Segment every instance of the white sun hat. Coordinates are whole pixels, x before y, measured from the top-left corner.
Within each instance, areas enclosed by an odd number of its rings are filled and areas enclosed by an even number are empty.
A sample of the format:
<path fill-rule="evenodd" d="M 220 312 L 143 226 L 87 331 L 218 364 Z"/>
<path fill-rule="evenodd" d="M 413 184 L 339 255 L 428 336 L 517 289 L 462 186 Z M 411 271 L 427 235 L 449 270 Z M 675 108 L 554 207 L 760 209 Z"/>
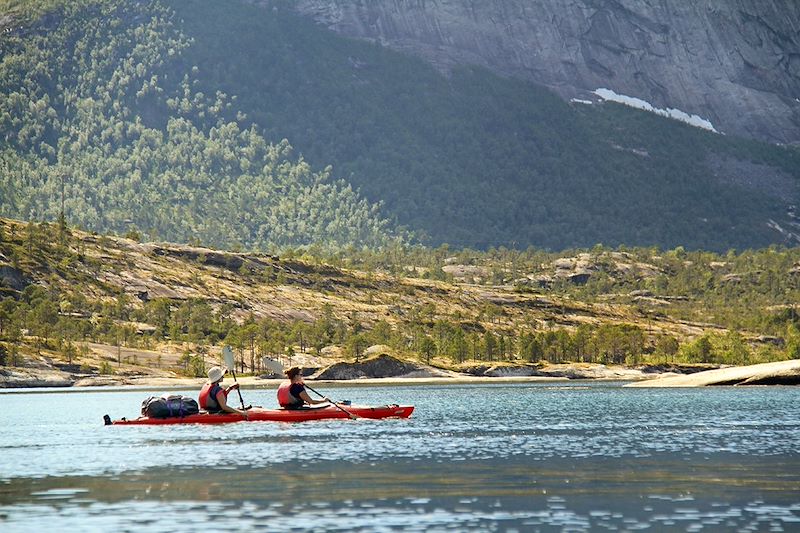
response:
<path fill-rule="evenodd" d="M 222 379 L 227 369 L 223 367 L 218 367 L 214 366 L 207 373 L 210 383 L 216 382 Z"/>

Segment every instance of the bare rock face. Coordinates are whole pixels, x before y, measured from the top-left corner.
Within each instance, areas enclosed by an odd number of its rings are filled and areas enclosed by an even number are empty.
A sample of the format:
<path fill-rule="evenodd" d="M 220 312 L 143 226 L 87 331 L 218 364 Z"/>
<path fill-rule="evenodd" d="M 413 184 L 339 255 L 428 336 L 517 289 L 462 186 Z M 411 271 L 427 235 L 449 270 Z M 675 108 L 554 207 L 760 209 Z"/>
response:
<path fill-rule="evenodd" d="M 12 265 L 0 263 L 0 289 L 4 288 L 8 288 L 16 292 L 22 292 L 31 282 L 25 274 L 21 270 L 14 267 Z"/>
<path fill-rule="evenodd" d="M 451 275 L 458 280 L 472 282 L 477 282 L 489 278 L 492 272 L 486 267 L 472 265 L 450 264 L 442 267 L 441 270 L 446 273 Z"/>
<path fill-rule="evenodd" d="M 0 369 L 0 388 L 30 388 L 53 387 L 68 387 L 73 385 L 75 378 L 71 373 L 55 370 L 5 367 Z"/>
<path fill-rule="evenodd" d="M 551 87 L 564 97 L 597 101 L 592 91 L 604 87 L 618 94 L 644 99 L 655 107 L 676 109 L 708 119 L 718 131 L 782 143 L 800 143 L 800 8 L 795 0 L 730 1 L 706 0 L 666 0 L 658 2 L 635 0 L 428 0 L 297 0 L 295 9 L 345 36 L 367 39 L 426 59 L 445 72 L 460 64 L 484 66 L 502 75 L 513 76 Z"/>
<path fill-rule="evenodd" d="M 663 376 L 655 379 L 624 385 L 628 387 L 695 387 L 719 385 L 796 385 L 800 384 L 800 359 L 758 364 L 740 367 L 731 367 L 704 371 L 685 376 Z"/>

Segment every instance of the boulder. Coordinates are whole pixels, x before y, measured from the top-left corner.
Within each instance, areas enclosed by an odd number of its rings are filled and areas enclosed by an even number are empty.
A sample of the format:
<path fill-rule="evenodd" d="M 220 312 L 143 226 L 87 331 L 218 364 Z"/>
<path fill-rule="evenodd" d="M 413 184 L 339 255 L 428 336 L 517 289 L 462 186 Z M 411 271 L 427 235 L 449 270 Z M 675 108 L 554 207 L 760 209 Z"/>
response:
<path fill-rule="evenodd" d="M 10 265 L 0 265 L 0 286 L 5 286 L 17 292 L 23 291 L 32 281 L 20 270 Z"/>
<path fill-rule="evenodd" d="M 384 354 L 364 361 L 359 363 L 352 363 L 340 362 L 326 368 L 315 378 L 322 380 L 345 380 L 363 378 L 373 378 L 396 377 L 405 375 L 421 370 L 420 366 L 402 361 L 393 357 Z"/>
<path fill-rule="evenodd" d="M 651 291 L 647 290 L 633 290 L 629 292 L 629 296 L 632 297 L 645 297 L 649 298 L 654 296 L 654 295 Z"/>
<path fill-rule="evenodd" d="M 492 366 L 485 370 L 482 375 L 490 377 L 522 377 L 538 375 L 536 369 L 530 366 L 522 365 L 520 366 Z"/>
<path fill-rule="evenodd" d="M 491 274 L 491 272 L 488 268 L 480 266 L 451 264 L 442 267 L 441 270 L 457 279 L 472 280 L 488 278 Z"/>
<path fill-rule="evenodd" d="M 337 346 L 333 345 L 323 347 L 320 351 L 320 355 L 327 357 L 337 357 L 341 355 L 341 348 Z"/>
<path fill-rule="evenodd" d="M 576 285 L 582 285 L 586 284 L 589 280 L 592 274 L 589 270 L 581 270 L 572 273 L 566 277 L 572 283 Z"/>
<path fill-rule="evenodd" d="M 364 353 L 365 356 L 370 357 L 377 355 L 390 354 L 393 350 L 389 346 L 380 344 L 378 345 L 373 345 L 367 348 Z"/>
<path fill-rule="evenodd" d="M 261 362 L 263 371 L 263 374 L 269 377 L 275 377 L 282 378 L 284 369 L 282 364 L 278 361 L 274 359 L 264 356 Z"/>
<path fill-rule="evenodd" d="M 75 381 L 75 377 L 69 373 L 56 370 L 36 369 L 32 369 L 16 367 L 5 367 L 0 369 L 0 388 L 31 388 L 54 387 L 69 387 L 73 385 Z"/>
<path fill-rule="evenodd" d="M 485 375 L 485 372 L 491 368 L 491 366 L 479 364 L 480 365 L 476 365 L 462 366 L 459 370 L 460 372 L 468 375 L 477 376 L 481 376 Z"/>

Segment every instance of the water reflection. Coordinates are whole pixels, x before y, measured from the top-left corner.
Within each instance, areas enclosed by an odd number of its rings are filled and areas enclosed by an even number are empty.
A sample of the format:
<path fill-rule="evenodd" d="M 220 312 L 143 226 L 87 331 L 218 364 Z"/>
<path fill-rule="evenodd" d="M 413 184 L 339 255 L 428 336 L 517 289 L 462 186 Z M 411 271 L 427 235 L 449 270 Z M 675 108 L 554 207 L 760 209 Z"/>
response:
<path fill-rule="evenodd" d="M 22 478 L 7 480 L 0 488 L 0 516 L 7 525 L 35 531 L 54 518 L 74 529 L 134 529 L 142 531 L 190 530 L 207 521 L 226 529 L 348 530 L 352 531 L 529 530 L 651 529 L 656 531 L 714 529 L 790 531 L 800 526 L 800 472 L 785 460 L 772 457 L 756 460 L 747 466 L 734 463 L 731 457 L 688 460 L 666 456 L 641 459 L 557 460 L 533 464 L 521 458 L 502 460 L 466 460 L 457 464 L 414 460 L 385 461 L 378 464 L 354 464 L 337 461 L 289 462 L 273 468 L 158 468 L 113 476 Z"/>

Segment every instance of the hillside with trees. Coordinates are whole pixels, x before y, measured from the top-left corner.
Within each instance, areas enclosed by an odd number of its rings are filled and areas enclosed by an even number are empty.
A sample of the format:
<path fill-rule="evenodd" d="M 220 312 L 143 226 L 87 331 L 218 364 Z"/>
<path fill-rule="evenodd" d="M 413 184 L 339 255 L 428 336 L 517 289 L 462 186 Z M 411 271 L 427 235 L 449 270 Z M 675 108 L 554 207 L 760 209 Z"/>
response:
<path fill-rule="evenodd" d="M 149 237 L 262 249 L 309 244 L 383 246 L 393 239 L 386 219 L 380 216 L 377 206 L 364 200 L 348 184 L 332 179 L 329 168 L 315 170 L 301 157 L 295 156 L 288 141 L 268 142 L 255 126 L 245 126 L 235 106 L 236 97 L 217 90 L 207 94 L 197 89 L 196 69 L 176 70 L 175 60 L 192 42 L 174 23 L 175 14 L 156 3 L 94 1 L 69 2 L 27 25 L 5 32 L 0 42 L 0 85 L 4 96 L 0 101 L 0 183 L 1 211 L 36 220 L 56 220 L 62 208 L 71 221 L 87 228 L 144 234 Z"/>
<path fill-rule="evenodd" d="M 281 1 L 258 6 L 245 2 L 87 0 L 18 2 L 7 0 L 0 5 L 0 95 L 0 214 L 30 220 L 57 220 L 63 203 L 68 222 L 90 230 L 137 234 L 145 238 L 262 250 L 317 245 L 332 251 L 350 246 L 388 249 L 404 239 L 432 245 L 558 249 L 621 244 L 724 251 L 796 242 L 796 206 L 800 184 L 800 155 L 796 148 L 774 146 L 723 136 L 613 104 L 598 106 L 564 102 L 545 89 L 471 68 L 456 69 L 448 78 L 423 62 L 368 43 L 346 40 L 295 14 Z"/>
<path fill-rule="evenodd" d="M 206 356 L 226 344 L 234 347 L 242 373 L 260 373 L 263 355 L 288 363 L 301 354 L 313 362 L 328 352 L 345 361 L 359 361 L 371 345 L 386 345 L 399 357 L 452 369 L 501 364 L 589 363 L 663 366 L 684 363 L 741 364 L 800 358 L 800 250 L 778 249 L 728 254 L 635 248 L 575 250 L 562 253 L 498 249 L 484 252 L 399 246 L 384 252 L 354 252 L 333 255 L 287 254 L 281 257 L 172 244 L 141 243 L 135 240 L 83 232 L 65 225 L 0 220 L 0 366 L 28 366 L 44 364 L 79 367 L 87 374 L 126 374 L 157 370 L 201 377 L 206 369 Z"/>

